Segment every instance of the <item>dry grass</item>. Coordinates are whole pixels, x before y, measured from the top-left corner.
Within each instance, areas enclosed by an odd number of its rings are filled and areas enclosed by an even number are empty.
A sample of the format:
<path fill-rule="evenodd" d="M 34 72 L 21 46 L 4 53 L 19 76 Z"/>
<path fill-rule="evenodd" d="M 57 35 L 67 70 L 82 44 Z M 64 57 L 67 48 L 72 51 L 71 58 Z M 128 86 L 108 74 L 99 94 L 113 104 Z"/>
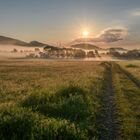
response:
<path fill-rule="evenodd" d="M 140 88 L 139 84 L 140 74 L 140 62 L 136 61 L 127 61 L 117 62 L 120 66 L 113 62 L 97 62 L 75 61 L 57 61 L 35 60 L 37 61 L 29 60 L 10 60 L 6 61 L 0 61 L 0 139 L 10 139 L 8 138 L 17 139 L 22 135 L 22 139 L 29 139 L 36 140 L 40 139 L 43 140 L 43 138 L 53 140 L 67 140 L 72 139 L 76 140 L 101 139 L 111 139 L 115 137 L 117 139 L 138 139 L 140 132 L 139 120 L 140 112 L 139 101 L 140 103 Z M 23 131 L 27 129 L 29 131 Z M 9 135 L 7 135 L 7 130 Z"/>
<path fill-rule="evenodd" d="M 140 61 L 123 61 L 119 62 L 120 65 L 131 73 L 136 77 L 139 79 L 140 79 Z"/>
<path fill-rule="evenodd" d="M 99 66 L 99 62 L 83 62 L 81 61 L 77 62 L 73 62 L 67 61 L 69 62 L 62 61 L 64 62 L 58 61 L 59 62 L 51 61 L 1 61 L 0 64 L 0 92 L 1 92 L 0 96 L 0 100 L 1 102 L 12 101 L 17 101 L 21 99 L 25 96 L 32 92 L 41 90 L 48 90 L 52 92 L 54 92 L 61 87 L 69 85 L 71 83 L 75 84 L 87 89 L 93 79 L 96 79 L 101 76 L 100 74 L 103 70 L 103 68 Z"/>

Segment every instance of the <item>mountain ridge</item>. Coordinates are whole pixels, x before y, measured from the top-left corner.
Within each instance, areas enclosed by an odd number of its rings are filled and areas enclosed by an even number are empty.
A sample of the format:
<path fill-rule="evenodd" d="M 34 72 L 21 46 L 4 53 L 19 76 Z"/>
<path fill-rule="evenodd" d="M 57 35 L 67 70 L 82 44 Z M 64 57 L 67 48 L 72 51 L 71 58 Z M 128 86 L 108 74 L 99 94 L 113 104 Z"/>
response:
<path fill-rule="evenodd" d="M 47 45 L 47 44 L 37 41 L 35 41 L 35 40 L 28 43 L 29 42 L 25 42 L 18 39 L 15 39 L 13 38 L 0 35 L 0 45 L 14 45 L 19 46 L 34 47 L 43 47 Z"/>

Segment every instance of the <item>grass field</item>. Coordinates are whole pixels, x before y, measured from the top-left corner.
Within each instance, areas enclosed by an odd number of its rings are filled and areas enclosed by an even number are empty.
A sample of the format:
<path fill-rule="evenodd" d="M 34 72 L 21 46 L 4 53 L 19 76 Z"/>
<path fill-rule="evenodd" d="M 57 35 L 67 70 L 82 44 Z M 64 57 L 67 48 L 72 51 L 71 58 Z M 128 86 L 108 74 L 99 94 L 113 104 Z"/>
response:
<path fill-rule="evenodd" d="M 0 63 L 0 139 L 5 140 L 80 140 L 135 140 L 139 139 L 140 133 L 140 61 L 106 62 L 66 61 L 38 61 L 12 60 L 7 61 L 1 60 Z"/>

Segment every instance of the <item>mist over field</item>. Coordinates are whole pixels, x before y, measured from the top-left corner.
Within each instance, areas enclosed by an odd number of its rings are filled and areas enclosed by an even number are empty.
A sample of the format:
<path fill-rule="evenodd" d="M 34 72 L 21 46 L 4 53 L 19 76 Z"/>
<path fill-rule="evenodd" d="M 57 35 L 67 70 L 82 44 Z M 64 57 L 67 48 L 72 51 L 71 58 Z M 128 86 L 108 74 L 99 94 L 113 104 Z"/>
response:
<path fill-rule="evenodd" d="M 36 47 L 28 47 L 13 45 L 0 45 L 0 58 L 24 58 L 28 55 L 33 52 L 34 53 L 35 53 L 35 49 Z M 38 48 L 39 48 L 41 52 L 43 49 L 42 47 L 37 47 Z M 14 52 L 14 48 L 16 51 L 17 52 Z"/>
<path fill-rule="evenodd" d="M 28 57 L 31 53 L 32 54 L 38 55 L 40 51 L 41 52 L 43 52 L 43 48 L 41 47 L 26 47 L 14 45 L 0 45 L 0 59 L 13 58 L 22 58 L 26 59 L 24 58 L 28 59 L 27 55 Z M 101 56 L 103 57 L 91 58 L 85 58 L 80 60 L 83 61 L 107 61 L 111 60 L 114 61 L 117 60 L 112 58 L 113 57 L 107 56 Z M 37 48 L 39 49 L 39 52 L 34 51 L 36 50 L 34 49 Z M 86 54 L 88 51 L 88 50 L 84 50 Z M 104 53 L 104 51 L 100 51 L 100 53 Z M 57 60 L 57 58 L 54 59 Z M 15 50 L 17 51 L 14 51 Z M 75 60 L 76 62 L 76 59 Z"/>

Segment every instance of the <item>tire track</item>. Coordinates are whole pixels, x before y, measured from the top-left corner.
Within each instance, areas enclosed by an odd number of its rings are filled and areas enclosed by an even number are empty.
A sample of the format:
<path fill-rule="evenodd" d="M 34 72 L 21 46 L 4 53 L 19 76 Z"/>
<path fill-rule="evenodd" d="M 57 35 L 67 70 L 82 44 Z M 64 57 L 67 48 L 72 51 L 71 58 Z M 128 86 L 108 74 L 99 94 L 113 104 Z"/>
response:
<path fill-rule="evenodd" d="M 117 117 L 118 111 L 115 99 L 115 91 L 113 87 L 113 81 L 114 83 L 112 76 L 113 75 L 117 72 L 120 76 L 121 74 L 123 75 L 130 81 L 139 89 L 140 89 L 140 81 L 132 74 L 123 68 L 118 64 L 114 62 L 105 62 L 101 64 L 105 67 L 104 77 L 103 75 L 103 77 L 102 88 L 100 97 L 101 102 L 101 106 L 100 115 L 97 117 L 99 118 L 97 122 L 98 124 L 98 140 L 117 140 L 121 139 L 121 125 L 119 119 L 118 115 Z"/>
<path fill-rule="evenodd" d="M 118 70 L 124 74 L 131 82 L 133 82 L 136 87 L 140 89 L 140 81 L 132 74 L 123 68 L 118 64 L 114 63 L 114 64 L 118 69 Z"/>
<path fill-rule="evenodd" d="M 115 100 L 115 94 L 113 89 L 112 80 L 112 63 L 106 62 L 104 62 L 103 65 L 105 67 L 104 78 L 102 85 L 103 85 L 102 89 L 101 102 L 102 106 L 100 111 L 101 115 L 99 116 L 98 125 L 99 129 L 98 127 L 99 136 L 98 139 L 101 140 L 116 140 L 118 136 L 119 128 L 118 122 L 117 119 L 117 110 Z"/>

